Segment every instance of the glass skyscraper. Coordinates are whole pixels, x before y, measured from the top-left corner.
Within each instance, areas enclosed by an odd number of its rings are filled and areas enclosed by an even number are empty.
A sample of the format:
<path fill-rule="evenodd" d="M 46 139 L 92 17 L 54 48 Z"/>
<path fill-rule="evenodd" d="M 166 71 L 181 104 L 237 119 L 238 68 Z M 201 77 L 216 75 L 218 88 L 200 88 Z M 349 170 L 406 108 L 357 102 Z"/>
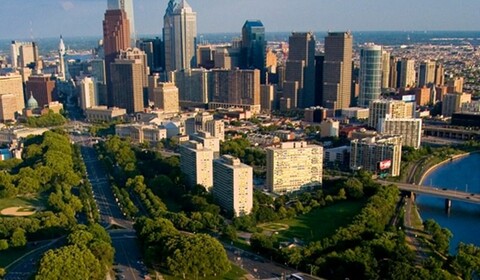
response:
<path fill-rule="evenodd" d="M 368 108 L 371 101 L 375 100 L 380 98 L 381 94 L 382 78 L 382 47 L 377 45 L 372 44 L 368 44 L 361 48 L 360 57 L 360 73 L 359 77 L 360 81 L 360 91 L 358 103 L 358 106 Z"/>
<path fill-rule="evenodd" d="M 265 50 L 266 46 L 265 35 L 265 28 L 260 20 L 247 20 L 242 28 L 242 68 L 251 69 L 258 69 L 262 71 L 262 76 L 264 75 L 265 61 Z"/>

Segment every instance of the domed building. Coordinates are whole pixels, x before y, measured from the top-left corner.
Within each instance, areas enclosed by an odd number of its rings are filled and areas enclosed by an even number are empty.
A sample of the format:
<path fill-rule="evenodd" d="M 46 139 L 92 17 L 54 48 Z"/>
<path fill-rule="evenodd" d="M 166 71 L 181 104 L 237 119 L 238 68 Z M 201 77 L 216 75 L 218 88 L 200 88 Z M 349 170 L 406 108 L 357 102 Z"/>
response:
<path fill-rule="evenodd" d="M 34 98 L 32 94 L 30 94 L 30 97 L 27 102 L 27 109 L 31 110 L 35 109 L 39 107 L 37 100 Z"/>

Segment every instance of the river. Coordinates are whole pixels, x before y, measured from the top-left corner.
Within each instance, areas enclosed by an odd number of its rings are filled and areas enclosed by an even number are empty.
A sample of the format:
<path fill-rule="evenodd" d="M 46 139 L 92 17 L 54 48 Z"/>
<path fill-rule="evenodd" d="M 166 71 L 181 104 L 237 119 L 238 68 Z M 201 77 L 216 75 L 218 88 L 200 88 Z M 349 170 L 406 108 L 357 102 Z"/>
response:
<path fill-rule="evenodd" d="M 451 241 L 451 253 L 455 253 L 458 243 L 471 243 L 480 246 L 480 205 L 472 204 L 464 202 L 452 201 L 452 207 L 449 214 L 446 213 L 444 207 L 444 199 L 431 197 L 424 195 L 419 195 L 416 200 L 422 220 L 433 219 L 443 227 L 447 228 L 453 233 L 453 237 Z M 422 184 L 428 186 L 432 186 L 440 188 L 447 188 L 453 190 L 466 191 L 480 196 L 480 154 L 473 154 L 468 156 L 445 164 L 439 167 L 426 176 Z"/>

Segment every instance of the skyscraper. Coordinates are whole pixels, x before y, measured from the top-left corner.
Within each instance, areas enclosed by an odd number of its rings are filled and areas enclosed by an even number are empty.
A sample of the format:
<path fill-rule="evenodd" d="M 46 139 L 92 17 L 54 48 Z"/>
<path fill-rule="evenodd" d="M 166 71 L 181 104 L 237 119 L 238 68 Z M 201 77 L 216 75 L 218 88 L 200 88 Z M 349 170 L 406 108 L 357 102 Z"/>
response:
<path fill-rule="evenodd" d="M 419 69 L 419 76 L 418 87 L 428 86 L 434 83 L 435 83 L 436 65 L 435 61 L 430 60 L 426 60 L 421 63 Z"/>
<path fill-rule="evenodd" d="M 112 99 L 112 105 L 116 107 L 125 108 L 128 113 L 135 113 L 143 110 L 144 106 L 143 94 L 144 88 L 143 78 L 144 74 L 144 65 L 140 59 L 117 59 L 115 62 L 110 64 L 111 85 Z"/>
<path fill-rule="evenodd" d="M 415 86 L 416 76 L 415 65 L 415 61 L 411 59 L 402 59 L 400 62 L 400 87 L 402 88 L 411 87 Z"/>
<path fill-rule="evenodd" d="M 297 96 L 295 104 L 291 104 L 294 107 L 306 108 L 314 105 L 315 101 L 315 39 L 312 32 L 293 32 L 289 38 L 289 54 L 287 63 L 285 81 L 293 82 L 297 81 L 299 84 L 298 93 L 286 93 L 291 96 L 295 95 Z"/>
<path fill-rule="evenodd" d="M 352 67 L 352 51 L 353 37 L 350 32 L 329 32 L 325 40 L 325 49 L 324 72 L 323 106 L 335 110 L 349 107 L 351 102 Z"/>
<path fill-rule="evenodd" d="M 382 71 L 382 47 L 377 45 L 372 44 L 368 44 L 363 46 L 360 52 L 360 91 L 358 103 L 358 106 L 363 107 L 368 107 L 370 102 L 376 99 L 380 98 L 381 93 Z"/>
<path fill-rule="evenodd" d="M 390 53 L 387 51 L 383 50 L 382 53 L 382 86 L 381 84 L 382 89 L 385 88 L 389 88 L 390 70 Z"/>
<path fill-rule="evenodd" d="M 178 88 L 172 83 L 158 83 L 158 86 L 153 90 L 154 94 L 154 98 L 153 99 L 155 107 L 162 109 L 165 113 L 177 113 L 179 110 L 179 95 Z"/>
<path fill-rule="evenodd" d="M 80 107 L 84 110 L 91 107 L 98 106 L 98 98 L 97 83 L 94 78 L 90 77 L 85 77 L 76 83 L 79 89 L 80 99 Z"/>
<path fill-rule="evenodd" d="M 108 0 L 107 9 L 110 10 L 121 10 L 125 11 L 126 15 L 129 22 L 130 28 L 129 28 L 131 33 L 130 36 L 132 41 L 136 40 L 135 39 L 135 31 L 136 33 L 134 22 L 134 17 L 133 0 Z"/>
<path fill-rule="evenodd" d="M 165 68 L 166 72 L 191 68 L 196 66 L 196 39 L 197 33 L 196 18 L 196 14 L 185 0 L 180 0 L 178 3 L 174 0 L 170 0 L 164 17 L 163 37 L 165 46 Z"/>
<path fill-rule="evenodd" d="M 35 42 L 27 42 L 11 41 L 11 62 L 13 69 L 18 67 L 23 68 L 28 66 L 32 63 L 36 63 L 38 59 L 38 48 Z"/>
<path fill-rule="evenodd" d="M 260 20 L 247 20 L 242 28 L 242 60 L 241 67 L 248 69 L 257 69 L 261 70 L 261 82 L 264 83 L 265 79 L 265 50 L 266 46 L 265 35 L 265 28 Z"/>

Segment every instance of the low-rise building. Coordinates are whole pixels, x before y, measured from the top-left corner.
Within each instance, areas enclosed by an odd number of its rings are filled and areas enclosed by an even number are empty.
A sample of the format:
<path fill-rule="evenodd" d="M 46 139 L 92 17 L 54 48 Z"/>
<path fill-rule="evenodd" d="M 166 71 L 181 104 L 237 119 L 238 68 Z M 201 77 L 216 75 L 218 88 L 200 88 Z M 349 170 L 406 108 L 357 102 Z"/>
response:
<path fill-rule="evenodd" d="M 110 122 L 117 119 L 123 119 L 126 115 L 127 114 L 126 109 L 115 107 L 108 108 L 107 106 L 96 106 L 92 107 L 85 110 L 85 113 L 87 121 L 94 122 Z"/>
<path fill-rule="evenodd" d="M 118 136 L 122 138 L 129 138 L 133 141 L 138 143 L 142 143 L 146 142 L 151 143 L 155 143 L 167 138 L 167 129 L 163 128 L 153 125 L 129 124 L 121 124 L 115 126 L 115 131 Z"/>

